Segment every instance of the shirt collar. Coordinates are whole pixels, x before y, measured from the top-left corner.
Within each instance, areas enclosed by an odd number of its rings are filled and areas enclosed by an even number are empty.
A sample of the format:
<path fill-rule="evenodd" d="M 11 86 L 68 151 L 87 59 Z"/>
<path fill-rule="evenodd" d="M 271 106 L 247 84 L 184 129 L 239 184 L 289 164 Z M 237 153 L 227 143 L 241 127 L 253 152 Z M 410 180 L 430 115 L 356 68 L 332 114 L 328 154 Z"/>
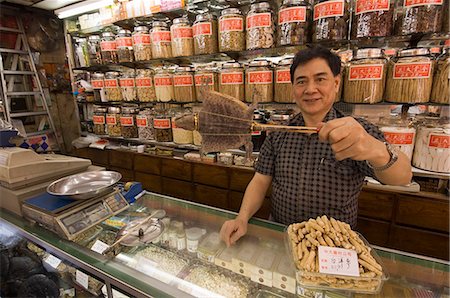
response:
<path fill-rule="evenodd" d="M 343 116 L 342 113 L 341 113 L 333 107 L 332 107 L 323 120 L 323 122 L 327 122 L 333 119 L 335 119 Z M 302 114 L 300 113 L 299 113 L 293 117 L 289 122 L 289 125 L 292 126 L 305 126 L 305 122 Z"/>

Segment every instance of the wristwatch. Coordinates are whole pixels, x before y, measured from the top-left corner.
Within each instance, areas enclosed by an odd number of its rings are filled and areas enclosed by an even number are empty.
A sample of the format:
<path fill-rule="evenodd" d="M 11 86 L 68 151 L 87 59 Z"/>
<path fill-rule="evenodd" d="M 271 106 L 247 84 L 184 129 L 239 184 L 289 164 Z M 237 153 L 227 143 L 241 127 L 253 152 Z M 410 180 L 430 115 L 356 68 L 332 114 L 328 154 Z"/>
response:
<path fill-rule="evenodd" d="M 387 164 L 384 165 L 379 167 L 376 167 L 372 166 L 367 160 L 366 162 L 370 168 L 371 168 L 375 171 L 383 171 L 391 167 L 398 159 L 398 155 L 395 147 L 390 144 L 391 143 L 385 142 L 384 143 L 390 156 L 390 159 Z"/>

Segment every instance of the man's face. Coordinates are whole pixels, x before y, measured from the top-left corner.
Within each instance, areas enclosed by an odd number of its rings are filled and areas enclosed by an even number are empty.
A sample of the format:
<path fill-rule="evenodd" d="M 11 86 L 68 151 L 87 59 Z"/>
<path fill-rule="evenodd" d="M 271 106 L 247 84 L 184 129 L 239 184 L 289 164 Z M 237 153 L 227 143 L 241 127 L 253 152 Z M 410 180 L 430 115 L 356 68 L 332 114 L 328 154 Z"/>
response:
<path fill-rule="evenodd" d="M 296 103 L 304 115 L 314 116 L 323 114 L 324 116 L 329 111 L 334 102 L 336 94 L 338 91 L 340 79 L 340 75 L 335 77 L 327 63 L 323 58 L 316 58 L 303 65 L 299 65 L 294 72 L 293 95 Z"/>

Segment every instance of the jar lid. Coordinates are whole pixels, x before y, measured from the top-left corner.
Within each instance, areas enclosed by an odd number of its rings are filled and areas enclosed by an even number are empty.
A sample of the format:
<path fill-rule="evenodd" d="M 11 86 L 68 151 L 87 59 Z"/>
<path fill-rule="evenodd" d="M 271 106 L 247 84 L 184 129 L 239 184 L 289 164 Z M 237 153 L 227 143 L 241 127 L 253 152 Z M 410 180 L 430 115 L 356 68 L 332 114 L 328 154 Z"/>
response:
<path fill-rule="evenodd" d="M 139 32 L 145 32 L 149 30 L 148 27 L 144 26 L 136 26 L 138 27 L 134 27 L 134 31 Z"/>
<path fill-rule="evenodd" d="M 364 49 L 358 49 L 355 56 L 355 59 L 372 58 L 378 58 L 383 56 L 382 49 L 376 48 L 366 48 Z"/>
<path fill-rule="evenodd" d="M 267 2 L 262 2 L 258 3 L 255 3 L 251 5 L 250 9 L 269 9 L 271 8 L 269 3 Z"/>
<path fill-rule="evenodd" d="M 290 115 L 288 114 L 272 114 L 271 117 L 272 120 L 280 121 L 284 121 L 289 120 Z"/>
<path fill-rule="evenodd" d="M 173 20 L 173 24 L 175 25 L 176 24 L 189 24 L 189 20 L 184 17 L 180 17 L 182 18 L 177 18 Z"/>
<path fill-rule="evenodd" d="M 417 56 L 422 55 L 428 55 L 429 53 L 429 49 L 425 48 L 416 48 L 414 49 L 408 49 L 400 51 L 397 55 L 399 57 Z"/>
<path fill-rule="evenodd" d="M 175 71 L 176 72 L 190 72 L 194 70 L 189 66 L 180 66 L 176 68 Z"/>
<path fill-rule="evenodd" d="M 264 60 L 260 59 L 262 60 L 254 60 L 249 63 L 249 67 L 266 66 L 270 66 L 270 62 L 268 60 Z"/>
<path fill-rule="evenodd" d="M 237 8 L 227 8 L 229 9 L 224 9 L 221 14 L 223 17 L 224 15 L 237 14 L 242 15 L 242 12 Z"/>
<path fill-rule="evenodd" d="M 198 21 L 209 21 L 214 19 L 214 15 L 208 12 L 209 13 L 200 14 L 196 16 L 196 21 L 195 19 L 196 23 Z"/>
<path fill-rule="evenodd" d="M 288 66 L 292 65 L 293 61 L 293 58 L 285 58 L 281 60 L 280 60 L 278 64 L 278 66 Z"/>
<path fill-rule="evenodd" d="M 95 108 L 94 112 L 99 113 L 105 113 L 109 110 L 108 109 L 107 107 L 96 107 L 96 110 Z"/>
<path fill-rule="evenodd" d="M 114 33 L 110 32 L 103 32 L 102 35 L 102 37 L 115 37 Z"/>
<path fill-rule="evenodd" d="M 242 67 L 240 63 L 236 62 L 226 62 L 228 63 L 224 63 L 222 66 L 222 68 L 240 68 Z"/>
<path fill-rule="evenodd" d="M 130 114 L 134 114 L 139 112 L 139 108 L 135 106 L 123 106 L 122 109 L 122 113 Z"/>
<path fill-rule="evenodd" d="M 121 74 L 119 72 L 113 71 L 109 71 L 111 72 L 107 72 L 106 71 L 105 76 L 113 76 L 117 77 Z"/>
<path fill-rule="evenodd" d="M 104 73 L 96 72 L 92 74 L 92 77 L 95 78 L 104 78 Z"/>
<path fill-rule="evenodd" d="M 167 23 L 163 21 L 154 21 L 152 24 L 153 27 L 168 27 Z"/>
<path fill-rule="evenodd" d="M 122 73 L 121 77 L 124 78 L 131 78 L 135 77 L 135 71 L 133 70 L 134 71 L 130 71 L 122 72 Z"/>
<path fill-rule="evenodd" d="M 283 3 L 283 5 L 296 5 L 307 4 L 304 2 L 310 2 L 306 0 L 284 0 Z"/>
<path fill-rule="evenodd" d="M 123 34 L 131 34 L 131 31 L 126 29 L 122 29 L 118 31 L 119 36 L 120 35 Z"/>
<path fill-rule="evenodd" d="M 100 36 L 98 35 L 92 35 L 88 37 L 88 40 L 99 40 L 100 38 Z"/>
<path fill-rule="evenodd" d="M 120 113 L 121 110 L 120 107 L 114 107 L 110 106 L 112 107 L 108 107 L 108 113 L 112 113 L 115 114 Z"/>

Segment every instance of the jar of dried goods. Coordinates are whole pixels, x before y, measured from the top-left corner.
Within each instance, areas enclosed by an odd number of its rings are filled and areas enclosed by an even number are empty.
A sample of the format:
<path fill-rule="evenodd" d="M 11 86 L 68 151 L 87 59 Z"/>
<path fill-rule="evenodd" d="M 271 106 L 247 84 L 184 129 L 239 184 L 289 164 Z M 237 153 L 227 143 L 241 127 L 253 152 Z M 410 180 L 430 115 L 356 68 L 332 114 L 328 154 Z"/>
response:
<path fill-rule="evenodd" d="M 279 110 L 275 110 L 271 111 L 270 115 L 270 119 L 269 124 L 286 125 L 287 125 L 289 120 L 290 120 L 294 113 L 294 111 L 290 109 L 285 110 L 281 109 Z"/>
<path fill-rule="evenodd" d="M 183 129 L 176 126 L 175 119 L 184 115 L 193 113 L 192 112 L 192 111 L 180 108 L 173 111 L 174 115 L 171 122 L 172 126 L 173 142 L 177 144 L 192 144 L 193 142 L 193 132 L 188 130 Z"/>
<path fill-rule="evenodd" d="M 153 71 L 150 69 L 136 69 L 137 75 L 135 80 L 136 84 L 136 92 L 138 100 L 142 102 L 147 102 L 156 101 L 156 95 L 155 88 L 153 82 Z"/>
<path fill-rule="evenodd" d="M 229 62 L 223 64 L 221 70 L 220 74 L 219 87 L 219 92 L 233 97 L 244 102 L 245 98 L 244 77 L 244 70 L 242 66 L 237 62 Z"/>
<path fill-rule="evenodd" d="M 349 26 L 350 6 L 348 0 L 316 0 L 314 5 L 313 16 L 313 41 L 341 41 L 347 39 Z"/>
<path fill-rule="evenodd" d="M 153 122 L 155 116 L 155 112 L 154 110 L 149 108 L 144 108 L 146 109 L 141 110 L 137 116 L 136 117 L 136 122 L 138 129 L 138 135 L 140 139 L 147 140 L 152 140 L 154 139 Z"/>
<path fill-rule="evenodd" d="M 338 92 L 336 93 L 335 102 L 334 100 L 335 103 L 340 101 L 342 97 L 344 81 L 347 74 L 346 73 L 346 69 L 350 62 L 353 57 L 353 51 L 349 49 L 345 48 L 344 49 L 340 49 L 336 51 L 336 54 L 340 57 L 341 61 L 341 72 L 340 74 L 341 78 L 339 84 Z"/>
<path fill-rule="evenodd" d="M 205 13 L 197 15 L 197 16 L 192 28 L 193 29 L 194 49 L 195 55 L 206 54 L 212 54 L 218 52 L 217 27 L 217 21 L 214 15 L 210 13 Z"/>
<path fill-rule="evenodd" d="M 245 93 L 246 102 L 273 102 L 273 72 L 269 61 L 265 60 L 252 60 L 246 70 L 246 74 Z"/>
<path fill-rule="evenodd" d="M 171 119 L 170 115 L 168 115 L 166 111 L 157 111 L 157 114 L 153 121 L 153 124 L 155 136 L 156 141 L 161 142 L 172 142 L 173 140 L 172 130 L 171 125 Z"/>
<path fill-rule="evenodd" d="M 103 33 L 102 34 L 102 39 L 100 43 L 102 62 L 102 64 L 118 63 L 117 50 L 117 46 L 114 33 L 110 32 L 105 32 Z"/>
<path fill-rule="evenodd" d="M 262 48 L 269 48 L 274 47 L 275 43 L 275 28 L 274 15 L 269 3 L 267 2 L 261 2 L 252 4 L 248 13 L 246 20 L 246 27 L 247 31 L 246 40 L 246 46 L 247 50 Z"/>
<path fill-rule="evenodd" d="M 91 75 L 91 84 L 93 89 L 94 99 L 95 102 L 105 101 L 105 97 L 103 89 L 104 87 L 104 74 L 102 73 L 96 72 Z"/>
<path fill-rule="evenodd" d="M 100 41 L 100 36 L 96 35 L 92 35 L 88 37 L 88 49 L 90 65 L 93 66 L 102 64 L 101 54 Z"/>
<path fill-rule="evenodd" d="M 354 39 L 391 36 L 393 31 L 393 25 L 394 19 L 393 19 L 395 4 L 394 0 L 357 0 L 353 2 L 353 10 L 352 30 L 351 38 Z"/>
<path fill-rule="evenodd" d="M 90 65 L 90 61 L 88 51 L 88 47 L 87 40 L 84 38 L 76 38 L 75 41 L 76 41 L 75 48 L 75 54 L 76 60 L 75 62 L 77 67 L 89 67 Z"/>
<path fill-rule="evenodd" d="M 298 0 L 284 0 L 278 14 L 278 45 L 301 45 L 305 44 L 309 41 L 312 11 L 311 5 L 308 1 Z"/>
<path fill-rule="evenodd" d="M 123 99 L 121 90 L 119 86 L 119 76 L 120 76 L 119 72 L 116 72 L 112 71 L 114 72 L 109 72 L 105 73 L 105 81 L 104 79 L 105 87 L 105 93 L 107 101 L 122 101 Z"/>
<path fill-rule="evenodd" d="M 193 71 L 191 67 L 177 67 L 173 76 L 174 94 L 174 100 L 178 102 L 196 102 L 196 97 L 194 83 L 194 76 Z"/>
<path fill-rule="evenodd" d="M 156 97 L 157 100 L 162 102 L 166 102 L 170 101 L 175 98 L 174 97 L 173 75 L 171 70 L 165 68 L 161 68 L 156 70 L 156 73 L 154 77 L 154 81 Z"/>
<path fill-rule="evenodd" d="M 152 54 L 153 58 L 172 58 L 171 38 L 171 34 L 167 23 L 162 21 L 154 21 L 152 24 L 151 36 L 151 40 Z"/>
<path fill-rule="evenodd" d="M 344 80 L 344 94 L 343 98 L 345 102 L 352 103 L 367 103 L 371 104 L 380 102 L 383 98 L 387 67 L 386 68 L 387 61 L 383 56 L 381 49 L 375 48 L 371 48 L 367 49 L 359 49 L 354 57 L 350 62 L 346 68 Z"/>
<path fill-rule="evenodd" d="M 265 140 L 266 136 L 266 131 L 252 131 L 252 135 L 251 139 L 253 144 L 253 152 L 259 152 L 261 147 Z M 259 110 L 255 110 L 253 117 L 254 122 L 262 124 L 268 123 L 267 122 L 265 118 L 265 111 Z"/>
<path fill-rule="evenodd" d="M 409 120 L 398 117 L 381 117 L 378 126 L 383 133 L 385 138 L 387 142 L 391 144 L 406 155 L 409 159 L 411 161 L 414 149 L 414 143 L 415 139 L 416 129 Z"/>
<path fill-rule="evenodd" d="M 244 21 L 244 17 L 241 11 L 237 8 L 229 8 L 223 10 L 219 19 L 219 52 L 236 51 L 241 51 L 245 50 L 245 40 Z"/>
<path fill-rule="evenodd" d="M 134 69 L 130 70 L 124 71 L 121 76 L 119 80 L 120 88 L 121 88 L 122 96 L 124 101 L 136 101 L 137 99 L 135 83 L 135 71 Z"/>
<path fill-rule="evenodd" d="M 93 130 L 94 134 L 101 135 L 105 135 L 106 133 L 106 118 L 107 108 L 105 107 L 96 107 L 94 111 L 93 118 Z"/>
<path fill-rule="evenodd" d="M 283 58 L 278 64 L 275 70 L 274 99 L 275 102 L 286 103 L 294 103 L 295 101 L 293 97 L 292 89 L 292 85 L 290 73 L 290 67 L 293 61 L 293 58 Z"/>
<path fill-rule="evenodd" d="M 144 61 L 152 59 L 151 39 L 148 27 L 144 26 L 138 26 L 134 28 L 132 36 L 134 55 L 136 61 Z"/>
<path fill-rule="evenodd" d="M 428 49 L 420 48 L 403 50 L 398 53 L 396 58 L 392 58 L 389 62 L 389 67 L 387 77 L 386 85 L 385 100 L 390 102 L 407 103 L 415 103 L 428 102 L 430 98 L 433 77 L 434 65 L 435 61 L 430 57 Z"/>
<path fill-rule="evenodd" d="M 441 29 L 444 10 L 444 0 L 428 1 L 402 0 L 398 0 L 394 18 L 395 20 L 395 35 L 408 35 L 417 33 L 440 32 Z"/>
<path fill-rule="evenodd" d="M 122 107 L 122 113 L 120 118 L 121 130 L 122 137 L 127 138 L 138 138 L 138 130 L 136 122 L 136 116 L 139 112 L 139 109 L 135 106 L 126 106 Z"/>
<path fill-rule="evenodd" d="M 107 132 L 109 136 L 114 137 L 120 137 L 121 135 L 121 130 L 120 115 L 121 111 L 120 107 L 108 107 L 108 113 L 106 116 Z"/>
<path fill-rule="evenodd" d="M 189 56 L 195 55 L 194 54 L 193 31 L 188 19 L 186 18 L 178 18 L 173 20 L 173 25 L 171 26 L 172 48 L 172 53 L 174 57 Z"/>
<path fill-rule="evenodd" d="M 131 31 L 124 29 L 120 29 L 116 37 L 117 52 L 118 60 L 120 63 L 127 62 L 133 62 L 134 60 L 134 53 L 133 48 Z"/>
<path fill-rule="evenodd" d="M 450 43 L 444 50 L 443 54 L 438 57 L 436 65 L 436 71 L 434 75 L 432 92 L 431 93 L 431 102 L 445 104 L 450 104 L 450 87 L 449 89 L 450 81 Z"/>
<path fill-rule="evenodd" d="M 202 90 L 204 89 L 208 91 L 218 91 L 218 71 L 214 66 L 210 65 L 201 65 L 196 68 L 195 73 L 194 79 L 197 101 L 202 101 Z"/>

